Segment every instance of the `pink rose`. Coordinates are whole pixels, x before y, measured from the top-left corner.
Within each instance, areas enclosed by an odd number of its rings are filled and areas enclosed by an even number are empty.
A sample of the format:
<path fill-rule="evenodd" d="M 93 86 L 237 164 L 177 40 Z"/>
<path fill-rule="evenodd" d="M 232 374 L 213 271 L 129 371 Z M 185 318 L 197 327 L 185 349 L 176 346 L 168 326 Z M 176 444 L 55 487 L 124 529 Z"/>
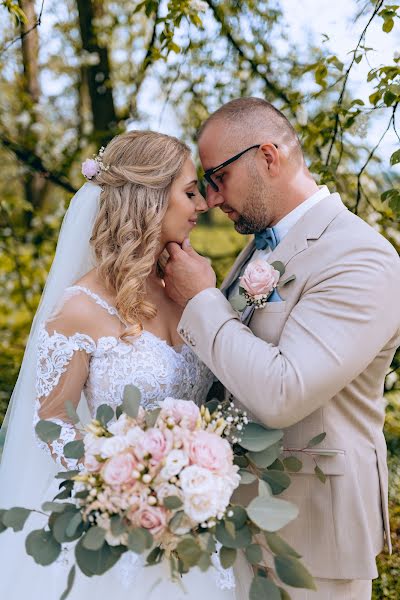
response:
<path fill-rule="evenodd" d="M 192 401 L 182 400 L 167 397 L 162 404 L 162 414 L 164 415 L 171 416 L 174 420 L 176 424 L 183 424 L 190 429 L 194 430 L 200 415 L 199 407 Z"/>
<path fill-rule="evenodd" d="M 82 174 L 89 180 L 96 176 L 100 170 L 100 167 L 97 161 L 93 159 L 86 159 L 82 164 Z"/>
<path fill-rule="evenodd" d="M 136 468 L 136 463 L 134 458 L 131 453 L 125 452 L 109 458 L 102 468 L 102 475 L 105 482 L 112 486 L 116 486 L 128 483 L 133 481 L 132 471 Z"/>
<path fill-rule="evenodd" d="M 258 259 L 253 261 L 247 266 L 243 275 L 240 279 L 240 286 L 245 289 L 247 293 L 252 296 L 269 294 L 276 286 L 280 277 L 280 273 L 265 260 Z"/>
<path fill-rule="evenodd" d="M 173 437 L 171 431 L 167 430 L 163 430 L 152 428 L 144 432 L 143 436 L 139 438 L 134 448 L 136 456 L 140 459 L 147 455 L 151 455 L 151 460 L 158 462 L 167 454 L 172 447 L 173 441 Z"/>
<path fill-rule="evenodd" d="M 233 455 L 232 450 L 228 442 L 214 433 L 210 433 L 202 430 L 194 433 L 192 441 L 190 445 L 190 458 L 192 463 L 218 474 L 223 474 L 229 472 L 233 461 Z"/>
<path fill-rule="evenodd" d="M 150 506 L 146 506 L 141 509 L 138 512 L 135 519 L 137 525 L 149 530 L 152 535 L 156 535 L 160 533 L 165 530 L 167 524 L 166 511 L 163 507 Z"/>

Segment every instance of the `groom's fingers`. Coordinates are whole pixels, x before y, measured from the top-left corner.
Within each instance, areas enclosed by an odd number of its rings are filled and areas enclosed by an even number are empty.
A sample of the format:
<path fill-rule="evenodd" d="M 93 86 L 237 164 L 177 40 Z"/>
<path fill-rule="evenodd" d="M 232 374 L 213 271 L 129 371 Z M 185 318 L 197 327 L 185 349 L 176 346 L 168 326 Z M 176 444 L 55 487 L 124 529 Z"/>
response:
<path fill-rule="evenodd" d="M 182 248 L 175 242 L 170 242 L 166 244 L 166 249 L 168 252 L 171 258 L 177 258 L 182 252 Z"/>

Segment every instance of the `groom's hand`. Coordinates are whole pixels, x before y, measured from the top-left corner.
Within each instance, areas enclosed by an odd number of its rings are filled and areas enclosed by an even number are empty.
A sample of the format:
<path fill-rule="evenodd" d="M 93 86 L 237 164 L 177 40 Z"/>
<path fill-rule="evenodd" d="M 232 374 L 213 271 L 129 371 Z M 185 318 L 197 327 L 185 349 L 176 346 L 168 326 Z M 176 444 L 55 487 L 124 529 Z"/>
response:
<path fill-rule="evenodd" d="M 167 294 L 172 300 L 181 306 L 185 307 L 188 301 L 200 292 L 216 285 L 216 276 L 208 260 L 200 255 L 192 248 L 187 238 L 183 243 L 181 248 L 177 243 L 172 242 L 167 244 L 166 248 L 170 256 L 165 269 L 164 278 Z"/>

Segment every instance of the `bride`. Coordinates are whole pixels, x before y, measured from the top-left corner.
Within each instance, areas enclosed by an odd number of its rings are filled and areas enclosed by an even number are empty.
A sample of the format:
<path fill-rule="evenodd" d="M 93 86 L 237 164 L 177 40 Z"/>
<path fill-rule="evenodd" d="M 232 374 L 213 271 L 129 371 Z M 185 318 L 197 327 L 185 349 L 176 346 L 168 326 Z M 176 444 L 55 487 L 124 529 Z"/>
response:
<path fill-rule="evenodd" d="M 115 408 L 121 402 L 124 385 L 133 384 L 141 390 L 143 408 L 151 408 L 168 396 L 203 402 L 212 381 L 212 374 L 175 333 L 182 309 L 166 296 L 162 277 L 167 244 L 172 241 L 182 243 L 193 228 L 199 215 L 208 209 L 198 189 L 196 171 L 187 146 L 173 137 L 149 131 L 132 131 L 115 137 L 91 164 L 86 176 L 90 179 L 73 198 L 63 223 L 53 264 L 32 328 L 22 367 L 5 422 L 7 432 L 0 472 L 0 507 L 22 506 L 39 509 L 44 500 L 49 500 L 58 492 L 54 474 L 59 470 L 76 467 L 76 460 L 62 457 L 63 446 L 77 435 L 65 409 L 67 399 L 77 406 L 83 419 L 93 418 L 99 405 L 106 403 Z M 97 600 L 154 599 L 232 600 L 239 597 L 239 582 L 217 563 L 204 574 L 196 568 L 182 577 L 181 585 L 170 581 L 166 563 L 144 568 L 142 558 L 129 552 L 111 570 L 101 577 L 88 578 L 78 571 L 69 600 L 87 600 L 93 595 Z M 43 516 L 34 512 L 23 531 L 16 533 L 8 530 L 0 534 L 1 592 L 6 600 L 58 600 L 65 588 L 73 550 L 66 548 L 56 563 L 48 567 L 40 567 L 25 553 L 24 540 L 30 529 L 43 527 Z M 49 419 L 61 425 L 60 438 L 48 445 L 35 438 L 34 426 L 39 419 Z"/>

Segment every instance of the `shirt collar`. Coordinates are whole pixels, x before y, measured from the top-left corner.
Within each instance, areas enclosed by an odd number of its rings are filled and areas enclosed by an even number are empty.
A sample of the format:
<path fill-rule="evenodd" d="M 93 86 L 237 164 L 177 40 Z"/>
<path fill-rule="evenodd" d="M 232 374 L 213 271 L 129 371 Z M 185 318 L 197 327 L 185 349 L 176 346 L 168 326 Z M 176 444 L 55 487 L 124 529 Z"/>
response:
<path fill-rule="evenodd" d="M 321 200 L 330 194 L 329 189 L 325 186 L 319 186 L 318 191 L 304 201 L 279 221 L 274 227 L 274 229 L 277 233 L 280 241 L 286 236 L 289 231 L 300 218 L 311 208 Z"/>

